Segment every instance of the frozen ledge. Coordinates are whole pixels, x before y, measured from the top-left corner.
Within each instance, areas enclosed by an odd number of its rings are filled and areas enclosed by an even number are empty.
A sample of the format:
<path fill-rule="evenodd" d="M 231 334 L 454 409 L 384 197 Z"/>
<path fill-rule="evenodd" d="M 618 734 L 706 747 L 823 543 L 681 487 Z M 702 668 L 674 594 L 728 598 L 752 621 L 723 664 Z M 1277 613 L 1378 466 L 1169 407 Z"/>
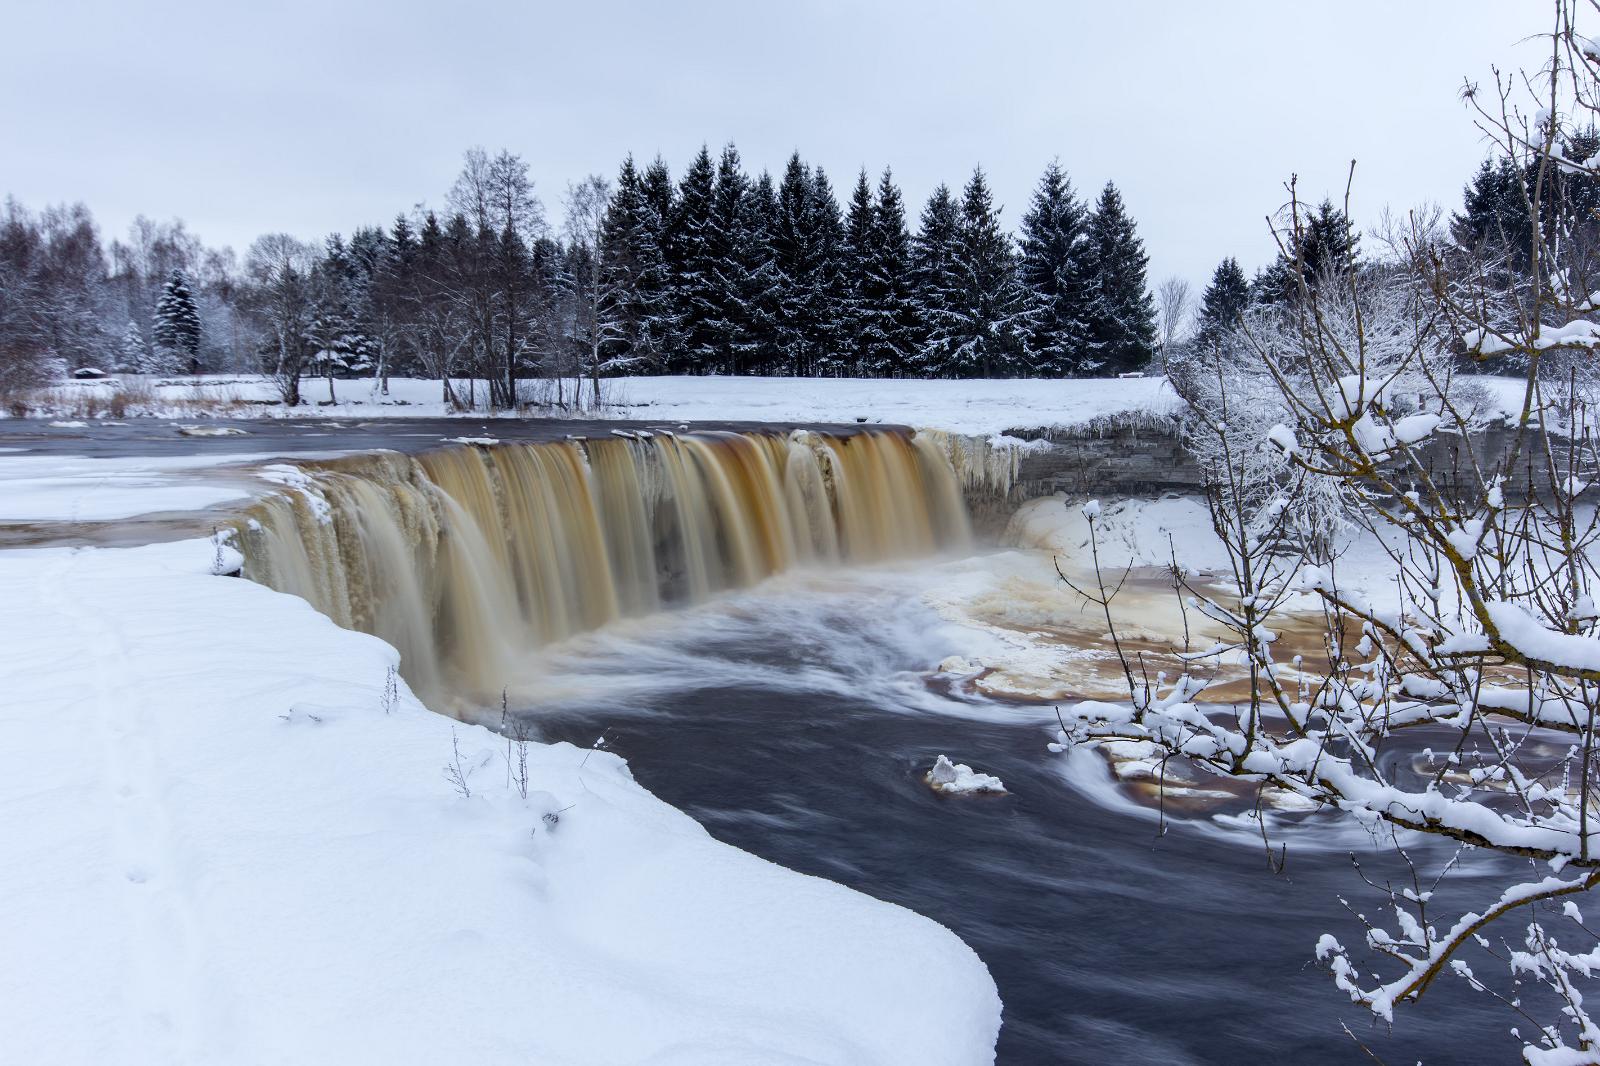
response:
<path fill-rule="evenodd" d="M 8 1053 L 21 1061 L 388 1063 L 972 1064 L 992 1062 L 1001 1006 L 986 967 L 957 937 L 932 921 L 822 880 L 794 873 L 715 841 L 695 822 L 638 787 L 619 758 L 562 745 L 532 747 L 529 800 L 507 787 L 500 737 L 426 711 L 402 687 L 389 714 L 383 696 L 394 651 L 378 639 L 339 629 L 301 601 L 241 580 L 210 577 L 211 545 L 193 540 L 136 549 L 0 551 L 0 599 L 8 605 L 0 655 L 0 736 L 19 757 L 0 778 L 0 849 L 8 856 L 0 882 L 0 1021 Z M 455 729 L 473 796 L 456 794 L 442 775 Z"/>

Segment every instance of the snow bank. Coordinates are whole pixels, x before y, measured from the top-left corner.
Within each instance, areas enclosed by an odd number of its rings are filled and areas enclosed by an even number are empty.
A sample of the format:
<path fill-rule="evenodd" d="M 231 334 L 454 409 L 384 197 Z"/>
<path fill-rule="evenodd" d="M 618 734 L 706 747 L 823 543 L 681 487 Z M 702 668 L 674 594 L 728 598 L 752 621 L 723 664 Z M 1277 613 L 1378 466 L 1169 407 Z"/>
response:
<path fill-rule="evenodd" d="M 714 841 L 699 825 L 637 787 L 619 757 L 562 745 L 530 747 L 530 797 L 509 786 L 502 739 L 426 711 L 400 686 L 397 705 L 383 708 L 393 650 L 375 638 L 339 629 L 302 602 L 241 580 L 209 576 L 212 546 L 192 541 L 137 549 L 0 551 L 0 596 L 10 623 L 0 643 L 0 744 L 14 755 L 0 779 L 0 1024 L 7 1059 L 22 1062 L 564 1063 L 984 1063 L 992 1060 L 1000 1004 L 983 963 L 950 932 L 908 911 L 775 866 Z M 456 794 L 442 775 L 455 735 L 472 796 Z"/>

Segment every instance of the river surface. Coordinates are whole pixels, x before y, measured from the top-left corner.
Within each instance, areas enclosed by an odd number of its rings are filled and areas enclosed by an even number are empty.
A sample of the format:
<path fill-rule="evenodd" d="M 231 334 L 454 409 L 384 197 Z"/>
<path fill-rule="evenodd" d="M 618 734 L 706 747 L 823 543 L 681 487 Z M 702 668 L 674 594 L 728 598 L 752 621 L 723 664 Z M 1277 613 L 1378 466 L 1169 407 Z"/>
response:
<path fill-rule="evenodd" d="M 1288 834 L 1287 869 L 1271 873 L 1259 837 L 1205 817 L 1171 823 L 1163 835 L 1153 813 L 1123 797 L 1096 756 L 1050 754 L 1050 709 L 1006 704 L 929 683 L 929 666 L 981 639 L 924 607 L 920 593 L 940 580 L 939 566 L 790 577 L 715 603 L 590 634 L 538 656 L 543 688 L 529 711 L 546 738 L 590 745 L 601 733 L 645 787 L 700 820 L 715 837 L 778 863 L 907 907 L 954 929 L 989 965 L 1005 1005 L 998 1062 L 1092 1064 L 1372 1063 L 1341 1022 L 1387 1064 L 1518 1062 L 1510 1015 L 1446 977 L 1418 1008 L 1402 1009 L 1393 1034 L 1343 997 L 1311 959 L 1320 932 L 1358 943 L 1361 931 L 1338 897 L 1376 911 L 1380 901 L 1355 877 L 1348 854 L 1356 850 L 1370 877 L 1398 875 L 1393 855 L 1347 824 L 1306 825 Z M 956 798 L 933 795 L 920 778 L 940 753 L 1000 777 L 1010 791 L 1005 796 Z M 1411 852 L 1420 860 L 1441 861 L 1449 852 L 1423 840 Z M 1482 885 L 1457 879 L 1454 890 L 1469 896 Z"/>

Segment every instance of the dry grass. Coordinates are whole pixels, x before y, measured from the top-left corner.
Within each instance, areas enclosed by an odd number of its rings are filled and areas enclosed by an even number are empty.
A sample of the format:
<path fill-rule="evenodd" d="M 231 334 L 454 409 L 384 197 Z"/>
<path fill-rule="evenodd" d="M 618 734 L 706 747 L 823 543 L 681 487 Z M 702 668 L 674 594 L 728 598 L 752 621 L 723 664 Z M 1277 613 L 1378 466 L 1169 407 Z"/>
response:
<path fill-rule="evenodd" d="M 132 375 L 93 383 L 72 383 L 41 388 L 17 389 L 0 395 L 0 407 L 13 417 L 26 417 L 87 420 L 150 417 L 228 418 L 245 416 L 258 405 L 243 398 L 236 387 L 176 380 L 160 381 Z"/>

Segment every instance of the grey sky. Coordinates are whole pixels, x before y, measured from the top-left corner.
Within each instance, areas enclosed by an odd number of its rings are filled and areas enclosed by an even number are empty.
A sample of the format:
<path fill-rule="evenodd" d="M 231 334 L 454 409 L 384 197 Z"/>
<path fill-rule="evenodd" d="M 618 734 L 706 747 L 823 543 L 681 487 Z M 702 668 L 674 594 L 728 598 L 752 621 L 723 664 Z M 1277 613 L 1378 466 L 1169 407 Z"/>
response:
<path fill-rule="evenodd" d="M 1108 178 L 1119 183 L 1150 250 L 1152 281 L 1175 272 L 1201 283 L 1221 256 L 1237 254 L 1250 270 L 1272 252 L 1262 216 L 1285 200 L 1282 183 L 1296 171 L 1310 196 L 1341 188 L 1349 159 L 1357 157 L 1356 219 L 1369 225 L 1381 207 L 1435 200 L 1451 206 L 1485 148 L 1456 95 L 1463 75 L 1488 79 L 1490 65 L 1538 62 L 1523 38 L 1546 29 L 1549 5 L 1528 0 L 1347 0 L 1202 3 L 845 2 L 462 2 L 449 5 L 289 0 L 252 4 L 59 1 L 15 3 L 5 18 L 11 40 L 0 76 L 0 188 L 32 206 L 83 199 L 113 236 L 137 214 L 183 218 L 206 242 L 244 248 L 257 233 L 281 229 L 307 238 L 387 220 L 420 200 L 441 204 L 466 146 L 507 147 L 528 159 L 545 206 L 557 217 L 566 183 L 594 170 L 612 176 L 624 153 L 665 156 L 677 174 L 700 143 L 737 142 L 749 170 L 780 169 L 792 148 L 827 168 L 843 202 L 858 168 L 893 165 L 913 218 L 937 181 L 958 185 L 982 162 L 1013 226 L 1044 163 L 1058 155 L 1082 195 L 1092 196 Z"/>

